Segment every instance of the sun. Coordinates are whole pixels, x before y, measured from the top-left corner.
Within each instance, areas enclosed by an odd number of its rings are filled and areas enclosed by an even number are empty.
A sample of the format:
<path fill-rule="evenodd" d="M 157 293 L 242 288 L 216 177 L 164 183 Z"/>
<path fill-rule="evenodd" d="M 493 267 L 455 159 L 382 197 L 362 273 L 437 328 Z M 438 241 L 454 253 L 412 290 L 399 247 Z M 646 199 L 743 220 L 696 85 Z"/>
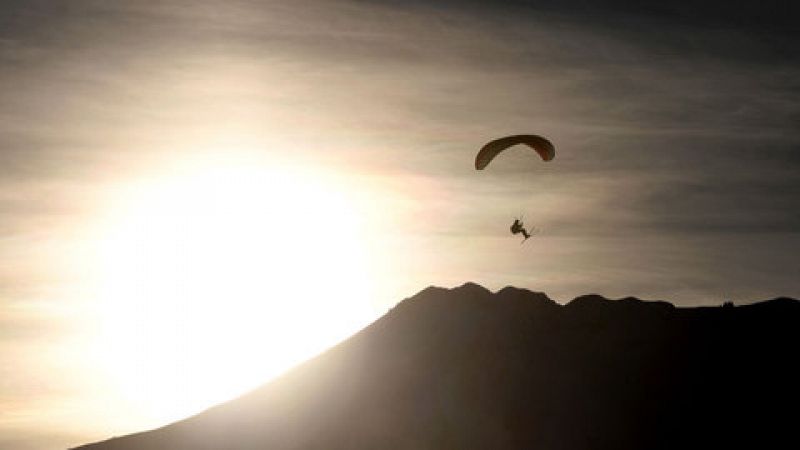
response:
<path fill-rule="evenodd" d="M 103 357 L 109 376 L 131 405 L 155 424 L 184 417 L 244 392 L 357 331 L 373 318 L 374 309 L 370 301 L 372 275 L 364 241 L 369 232 L 358 205 L 342 180 L 328 174 L 288 167 L 218 164 L 170 172 L 137 185 L 121 198 L 107 221 L 100 254 L 102 287 Z"/>

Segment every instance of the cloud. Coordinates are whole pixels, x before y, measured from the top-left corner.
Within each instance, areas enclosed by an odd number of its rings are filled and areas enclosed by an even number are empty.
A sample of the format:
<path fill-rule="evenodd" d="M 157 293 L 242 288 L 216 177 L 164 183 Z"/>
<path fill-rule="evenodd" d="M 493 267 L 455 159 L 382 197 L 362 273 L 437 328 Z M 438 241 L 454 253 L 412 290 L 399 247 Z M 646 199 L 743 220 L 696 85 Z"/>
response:
<path fill-rule="evenodd" d="M 43 184 L 66 193 L 102 191 L 111 179 L 120 180 L 157 161 L 159 155 L 191 155 L 193 146 L 229 133 L 251 136 L 255 145 L 294 141 L 297 151 L 349 170 L 434 179 L 453 205 L 489 204 L 495 214 L 536 205 L 558 233 L 577 236 L 640 233 L 786 232 L 796 227 L 797 218 L 787 206 L 797 202 L 798 135 L 795 125 L 800 117 L 800 65 L 786 55 L 798 38 L 779 7 L 752 10 L 749 4 L 647 4 L 513 1 L 493 6 L 475 2 L 396 3 L 392 2 L 310 2 L 297 6 L 274 3 L 233 2 L 229 4 L 173 2 L 118 4 L 91 1 L 55 3 L 9 2 L 2 49 L 3 80 L 20 88 L 0 91 L 5 137 L 0 144 L 0 168 L 8 193 L 0 206 L 0 216 L 19 230 L 39 216 L 65 214 L 71 199 L 40 201 Z M 528 162 L 514 151 L 492 172 L 473 182 L 472 153 L 482 142 L 497 135 L 523 131 L 544 133 L 556 142 L 559 156 L 548 166 Z M 466 234 L 483 234 L 491 226 L 464 207 L 453 206 Z M 433 201 L 429 216 L 442 207 Z"/>

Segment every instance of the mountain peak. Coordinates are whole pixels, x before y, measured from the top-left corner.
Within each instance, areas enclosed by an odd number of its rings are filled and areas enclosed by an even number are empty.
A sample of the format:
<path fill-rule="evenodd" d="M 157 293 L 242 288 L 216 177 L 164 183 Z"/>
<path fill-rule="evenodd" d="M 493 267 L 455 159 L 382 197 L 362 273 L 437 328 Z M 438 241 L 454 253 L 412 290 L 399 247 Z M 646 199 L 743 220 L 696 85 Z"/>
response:
<path fill-rule="evenodd" d="M 451 290 L 460 295 L 492 295 L 491 291 L 479 284 L 472 282 L 467 282 Z"/>

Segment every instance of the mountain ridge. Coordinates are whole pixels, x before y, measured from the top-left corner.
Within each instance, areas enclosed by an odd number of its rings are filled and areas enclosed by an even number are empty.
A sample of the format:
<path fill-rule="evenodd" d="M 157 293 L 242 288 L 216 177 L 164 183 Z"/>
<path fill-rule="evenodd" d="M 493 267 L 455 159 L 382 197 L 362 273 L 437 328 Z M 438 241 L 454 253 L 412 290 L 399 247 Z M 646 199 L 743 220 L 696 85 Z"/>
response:
<path fill-rule="evenodd" d="M 796 372 L 787 357 L 797 349 L 800 302 L 786 297 L 735 307 L 678 308 L 664 301 L 643 301 L 629 296 L 615 301 L 592 293 L 560 305 L 543 293 L 508 286 L 494 293 L 473 282 L 450 289 L 431 286 L 395 305 L 388 313 L 348 339 L 250 393 L 165 427 L 77 447 L 82 450 L 229 449 L 464 448 L 669 448 L 768 442 L 762 431 L 783 423 L 771 409 L 785 401 L 769 397 L 789 393 L 786 405 L 796 401 Z M 726 425 L 744 420 L 751 427 L 719 433 Z"/>

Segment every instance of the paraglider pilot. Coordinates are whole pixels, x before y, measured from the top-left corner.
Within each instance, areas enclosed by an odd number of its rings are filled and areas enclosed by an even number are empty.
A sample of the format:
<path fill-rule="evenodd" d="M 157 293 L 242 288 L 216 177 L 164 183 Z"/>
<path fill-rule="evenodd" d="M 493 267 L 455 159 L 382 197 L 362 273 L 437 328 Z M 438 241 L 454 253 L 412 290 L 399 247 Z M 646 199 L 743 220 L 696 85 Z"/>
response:
<path fill-rule="evenodd" d="M 515 219 L 513 224 L 511 225 L 510 229 L 511 233 L 516 235 L 517 234 L 522 233 L 524 237 L 525 241 L 526 240 L 531 236 L 529 232 L 525 229 L 523 224 L 519 219 Z"/>

